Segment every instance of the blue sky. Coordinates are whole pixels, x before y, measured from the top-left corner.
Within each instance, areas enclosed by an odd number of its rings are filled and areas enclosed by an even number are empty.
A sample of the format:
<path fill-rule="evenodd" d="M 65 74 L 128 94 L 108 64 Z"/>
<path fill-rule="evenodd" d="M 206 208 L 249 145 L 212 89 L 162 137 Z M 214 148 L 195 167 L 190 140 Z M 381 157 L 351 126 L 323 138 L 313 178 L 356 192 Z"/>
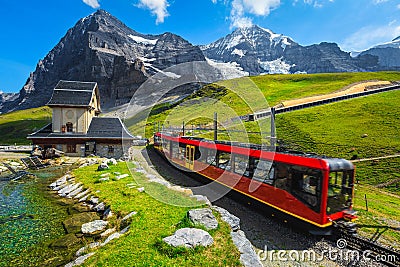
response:
<path fill-rule="evenodd" d="M 360 51 L 379 43 L 387 42 L 400 35 L 400 0 L 66 0 L 15 1 L 0 0 L 1 12 L 0 21 L 2 28 L 0 46 L 0 91 L 9 92 L 16 92 L 20 90 L 40 59 L 44 57 L 79 19 L 92 13 L 99 8 L 106 10 L 124 22 L 127 26 L 141 33 L 157 34 L 169 31 L 180 35 L 194 44 L 207 44 L 229 33 L 238 26 L 256 24 L 288 36 L 303 46 L 324 41 L 337 42 L 344 51 Z"/>

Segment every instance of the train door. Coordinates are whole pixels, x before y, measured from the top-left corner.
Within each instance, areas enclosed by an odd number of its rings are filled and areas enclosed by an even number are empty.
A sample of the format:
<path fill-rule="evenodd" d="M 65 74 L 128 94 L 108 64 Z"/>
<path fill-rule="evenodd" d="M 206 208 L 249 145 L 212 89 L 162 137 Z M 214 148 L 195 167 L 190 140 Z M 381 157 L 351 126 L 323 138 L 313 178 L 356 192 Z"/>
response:
<path fill-rule="evenodd" d="M 194 160 L 195 150 L 195 146 L 189 145 L 187 145 L 186 148 L 186 162 L 185 167 L 192 170 L 194 169 Z"/>

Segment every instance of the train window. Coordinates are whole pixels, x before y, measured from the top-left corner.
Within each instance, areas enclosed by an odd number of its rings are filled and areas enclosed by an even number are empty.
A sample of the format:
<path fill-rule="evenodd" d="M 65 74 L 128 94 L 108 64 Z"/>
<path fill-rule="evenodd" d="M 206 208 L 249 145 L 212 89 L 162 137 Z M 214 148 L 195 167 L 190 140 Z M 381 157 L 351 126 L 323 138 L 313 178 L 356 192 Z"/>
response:
<path fill-rule="evenodd" d="M 175 142 L 171 142 L 172 153 L 172 157 L 177 158 L 179 158 L 179 152 L 180 154 L 179 148 L 179 144 Z"/>
<path fill-rule="evenodd" d="M 230 171 L 231 169 L 231 154 L 226 152 L 218 152 L 218 167 L 222 169 Z"/>
<path fill-rule="evenodd" d="M 267 183 L 272 185 L 275 177 L 275 171 L 273 166 L 272 168 L 272 162 L 263 160 L 260 160 L 256 159 L 255 162 L 255 166 L 256 166 L 254 171 L 253 178 L 254 179 L 261 182 Z"/>
<path fill-rule="evenodd" d="M 239 155 L 235 155 L 234 158 L 234 170 L 237 174 L 249 177 L 250 175 L 250 173 L 248 169 L 249 159 L 248 157 Z"/>
<path fill-rule="evenodd" d="M 352 201 L 352 197 L 353 179 L 354 171 L 338 171 L 336 172 L 331 172 L 329 176 L 328 192 L 328 196 L 327 213 L 330 214 L 344 210 L 350 208 Z"/>
<path fill-rule="evenodd" d="M 199 160 L 210 165 L 216 166 L 216 150 L 204 149 L 205 148 L 201 149 L 201 154 Z"/>
<path fill-rule="evenodd" d="M 285 164 L 277 163 L 275 169 L 275 180 L 274 184 L 277 188 L 288 191 L 290 192 L 291 184 L 291 175 L 289 175 L 289 166 Z"/>
<path fill-rule="evenodd" d="M 316 211 L 319 211 L 320 207 L 320 191 L 322 178 L 322 174 L 320 170 L 316 170 L 302 167 L 293 166 L 291 169 L 292 179 L 292 192 L 296 197 Z"/>

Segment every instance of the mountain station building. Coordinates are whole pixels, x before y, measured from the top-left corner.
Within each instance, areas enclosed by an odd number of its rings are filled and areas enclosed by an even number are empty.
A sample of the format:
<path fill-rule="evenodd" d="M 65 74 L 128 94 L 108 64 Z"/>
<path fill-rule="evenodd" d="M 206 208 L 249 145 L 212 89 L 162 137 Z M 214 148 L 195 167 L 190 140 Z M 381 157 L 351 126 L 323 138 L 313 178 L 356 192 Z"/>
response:
<path fill-rule="evenodd" d="M 88 82 L 66 81 L 61 80 L 55 87 L 51 98 L 47 105 L 52 109 L 52 122 L 36 132 L 27 136 L 33 143 L 43 149 L 52 148 L 62 151 L 68 156 L 84 156 L 95 155 L 110 158 L 121 158 L 131 145 L 134 138 L 126 128 L 120 118 L 108 117 L 97 117 L 101 112 L 99 90 L 96 82 Z"/>

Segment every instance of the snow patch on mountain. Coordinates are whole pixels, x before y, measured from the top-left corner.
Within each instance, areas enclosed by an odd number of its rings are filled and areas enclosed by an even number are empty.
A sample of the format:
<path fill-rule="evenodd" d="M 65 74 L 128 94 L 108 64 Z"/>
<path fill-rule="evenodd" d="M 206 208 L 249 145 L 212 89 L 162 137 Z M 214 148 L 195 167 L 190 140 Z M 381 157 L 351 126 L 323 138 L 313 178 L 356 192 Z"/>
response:
<path fill-rule="evenodd" d="M 138 43 L 141 43 L 147 45 L 155 45 L 157 43 L 158 39 L 147 39 L 139 36 L 135 36 L 131 34 L 129 35 L 128 35 L 131 39 Z"/>
<path fill-rule="evenodd" d="M 206 59 L 208 64 L 209 64 L 219 70 L 225 79 L 230 79 L 242 77 L 247 76 L 249 76 L 249 73 L 243 70 L 243 68 L 236 62 L 232 62 L 226 63 L 222 62 L 218 62 L 214 60 L 207 58 Z"/>
<path fill-rule="evenodd" d="M 241 57 L 245 56 L 246 53 L 247 52 L 236 48 L 231 52 L 232 55 L 236 55 L 235 54 Z"/>
<path fill-rule="evenodd" d="M 295 64 L 291 65 L 285 62 L 282 58 L 278 58 L 278 59 L 271 61 L 261 61 L 259 58 L 258 62 L 263 69 L 269 74 L 289 74 L 290 72 L 290 68 L 295 66 Z"/>

